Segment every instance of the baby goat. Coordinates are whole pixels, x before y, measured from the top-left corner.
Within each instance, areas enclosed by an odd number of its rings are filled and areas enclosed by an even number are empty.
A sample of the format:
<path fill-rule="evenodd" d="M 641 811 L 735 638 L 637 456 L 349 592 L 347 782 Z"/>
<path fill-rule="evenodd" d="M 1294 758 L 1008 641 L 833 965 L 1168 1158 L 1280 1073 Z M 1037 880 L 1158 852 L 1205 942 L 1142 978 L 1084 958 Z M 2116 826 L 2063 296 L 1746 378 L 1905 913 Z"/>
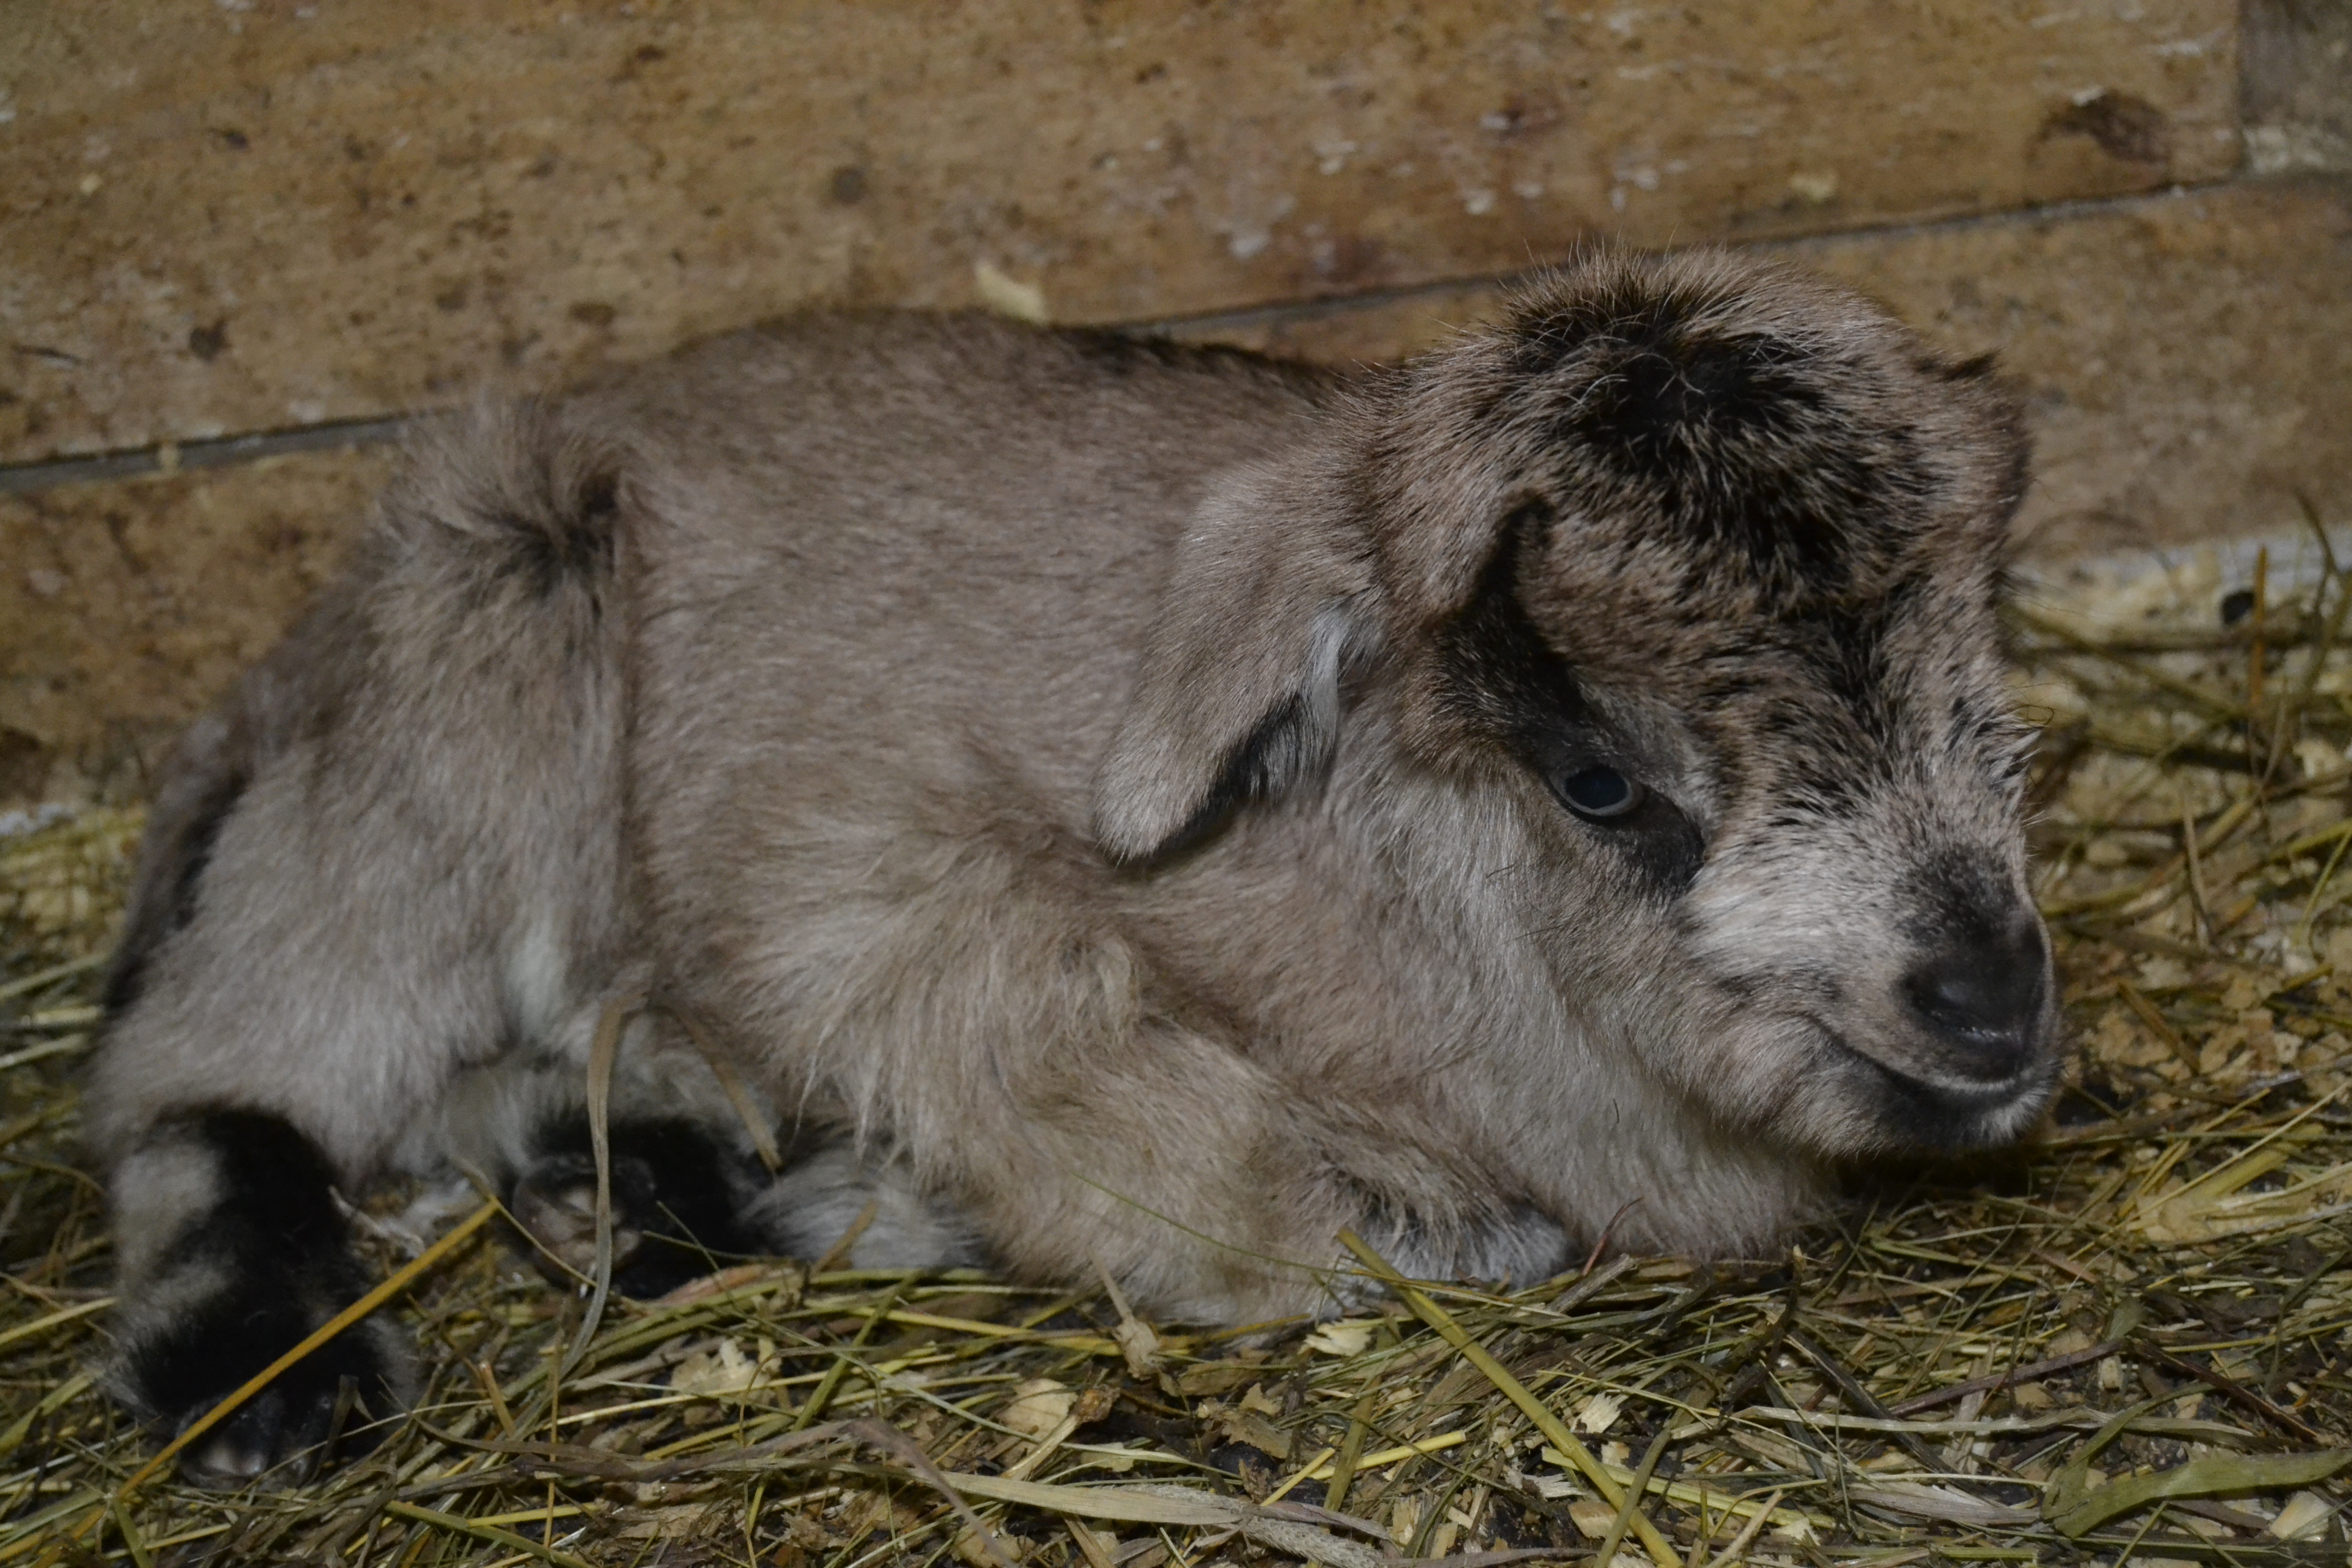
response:
<path fill-rule="evenodd" d="M 110 1180 L 121 1275 L 117 1391 L 164 1423 L 197 1413 L 361 1291 L 341 1194 L 389 1172 L 467 1171 L 505 1188 L 530 1227 L 576 1258 L 587 1163 L 582 1065 L 608 1004 L 643 994 L 612 1089 L 624 1288 L 656 1290 L 722 1252 L 823 1252 L 869 1206 L 860 1266 L 984 1262 L 1027 1280 L 1085 1280 L 1097 1258 L 1152 1312 L 1237 1321 L 1326 1309 L 1336 1231 L 1352 1226 L 1414 1275 L 1532 1280 L 1580 1254 L 1612 1218 L 1627 1247 L 1715 1253 L 1755 1245 L 1810 1210 L 1841 1161 L 2010 1140 L 2037 1118 L 2055 1075 L 2052 962 L 2026 881 L 2019 810 L 2029 738 L 2005 700 L 1996 603 L 2025 459 L 2015 413 L 1980 365 L 1946 363 L 1873 305 L 1769 264 L 1704 255 L 1591 258 L 1526 290 L 1505 321 L 1404 365 L 1342 377 L 1244 354 L 965 317 L 817 316 L 716 340 L 562 400 L 496 408 L 422 442 L 335 589 L 183 744 L 157 799 L 88 1100 L 89 1137 Z M 401 1334 L 377 1321 L 310 1357 L 194 1453 L 199 1476 L 246 1477 L 320 1440 L 344 1378 L 380 1415 L 408 1392 Z"/>

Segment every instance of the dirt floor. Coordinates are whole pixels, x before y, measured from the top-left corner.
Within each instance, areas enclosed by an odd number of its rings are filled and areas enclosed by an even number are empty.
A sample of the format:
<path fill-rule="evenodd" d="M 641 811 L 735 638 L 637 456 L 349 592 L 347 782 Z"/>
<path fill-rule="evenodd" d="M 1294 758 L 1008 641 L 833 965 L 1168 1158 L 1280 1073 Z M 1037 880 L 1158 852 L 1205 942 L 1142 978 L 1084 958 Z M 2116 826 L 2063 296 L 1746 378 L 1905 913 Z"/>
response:
<path fill-rule="evenodd" d="M 1979 1162 L 1857 1176 L 1850 1204 L 1779 1256 L 1730 1265 L 1615 1256 L 1510 1296 L 1433 1283 L 1365 1316 L 1211 1335 L 1139 1321 L 1105 1296 L 1016 1289 L 975 1275 L 880 1276 L 751 1261 L 654 1303 L 614 1302 L 575 1363 L 557 1376 L 584 1315 L 581 1293 L 551 1285 L 484 1225 L 442 1252 L 399 1295 L 430 1373 L 426 1396 L 366 1454 L 230 1495 L 183 1489 L 101 1392 L 108 1255 L 98 1191 L 75 1167 L 75 1075 L 138 817 L 98 809 L 0 837 L 0 1562 L 863 1564 L 1015 1562 L 1090 1568 L 1301 1560 L 1346 1568 L 1442 1555 L 1470 1568 L 1510 1555 L 1656 1563 L 2344 1563 L 2352 1434 L 2352 589 L 2316 535 L 2140 567 L 2032 576 L 2016 609 L 2020 701 L 2042 731 L 2034 833 L 2079 1064 L 2048 1122 L 2024 1149 Z M 368 1210 L 387 1277 L 469 1211 L 384 1194 Z"/>

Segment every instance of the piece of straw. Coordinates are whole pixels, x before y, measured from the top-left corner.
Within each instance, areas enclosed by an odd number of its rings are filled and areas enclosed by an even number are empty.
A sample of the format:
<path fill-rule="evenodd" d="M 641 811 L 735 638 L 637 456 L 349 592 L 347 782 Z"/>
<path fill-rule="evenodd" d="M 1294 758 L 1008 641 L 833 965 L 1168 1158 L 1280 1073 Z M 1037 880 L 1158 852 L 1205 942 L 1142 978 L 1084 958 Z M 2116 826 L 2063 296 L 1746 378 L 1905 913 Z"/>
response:
<path fill-rule="evenodd" d="M 1658 1568 L 1681 1568 L 1680 1560 L 1664 1536 L 1640 1509 L 1638 1497 L 1630 1498 L 1561 1421 L 1427 1296 L 1413 1288 L 1352 1230 L 1341 1230 L 1338 1239 L 1418 1316 L 1467 1360 L 1530 1419 L 1551 1445 L 1570 1460 L 1611 1507 L 1630 1508 L 1631 1526 Z"/>

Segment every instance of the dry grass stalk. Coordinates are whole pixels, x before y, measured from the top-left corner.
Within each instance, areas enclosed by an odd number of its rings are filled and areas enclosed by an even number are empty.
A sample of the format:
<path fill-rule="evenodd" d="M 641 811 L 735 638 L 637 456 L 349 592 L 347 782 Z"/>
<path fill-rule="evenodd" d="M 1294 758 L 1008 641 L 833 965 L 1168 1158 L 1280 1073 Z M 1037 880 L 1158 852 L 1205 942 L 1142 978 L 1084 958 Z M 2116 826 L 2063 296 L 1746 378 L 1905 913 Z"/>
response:
<path fill-rule="evenodd" d="M 430 1381 L 417 1410 L 315 1479 L 217 1496 L 138 1475 L 157 1449 L 98 1390 L 107 1260 L 99 1194 L 74 1165 L 73 1068 L 93 1026 L 97 961 L 121 896 L 136 814 L 95 809 L 0 846 L 0 1561 L 527 1564 L 778 1563 L 795 1568 L 1037 1563 L 1043 1568 L 1133 1568 L 1303 1559 L 1349 1568 L 1432 1555 L 1471 1565 L 1529 1556 L 1681 1564 L 2147 1560 L 2342 1563 L 2345 1447 L 2352 1440 L 2352 777 L 2351 590 L 2326 562 L 2239 584 L 2197 570 L 2038 592 L 2020 613 L 2021 700 L 2045 730 L 2036 833 L 2081 1065 L 2044 1134 L 2024 1152 L 1879 1180 L 1782 1257 L 1720 1266 L 1623 1257 L 1516 1292 L 1428 1284 L 1342 1322 L 1205 1333 L 1143 1322 L 1102 1294 L 1022 1290 L 970 1273 L 920 1278 L 742 1263 L 659 1302 L 612 1301 L 587 1337 L 585 1306 L 486 1238 L 463 1246 L 408 1294 Z M 415 1251 L 394 1194 L 376 1207 L 386 1275 Z M 2255 589 L 2230 625 L 2214 614 L 2222 588 Z"/>

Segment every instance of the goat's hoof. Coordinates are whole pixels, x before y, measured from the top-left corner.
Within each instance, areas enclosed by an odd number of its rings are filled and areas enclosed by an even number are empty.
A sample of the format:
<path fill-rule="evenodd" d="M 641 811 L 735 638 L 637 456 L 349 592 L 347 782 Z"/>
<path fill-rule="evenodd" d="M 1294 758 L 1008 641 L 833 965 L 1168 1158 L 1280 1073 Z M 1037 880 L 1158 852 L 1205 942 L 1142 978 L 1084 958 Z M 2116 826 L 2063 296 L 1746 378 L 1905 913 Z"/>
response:
<path fill-rule="evenodd" d="M 181 1475 L 192 1485 L 218 1489 L 238 1489 L 270 1472 L 284 1470 L 293 1481 L 309 1478 L 331 1449 L 372 1447 L 371 1426 L 398 1410 L 404 1363 L 389 1325 L 371 1321 L 355 1325 L 278 1374 L 267 1386 L 188 1447 L 179 1459 Z M 131 1349 L 117 1376 L 135 1402 L 174 1433 L 184 1432 L 333 1314 L 333 1306 L 304 1297 L 289 1281 L 247 1279 L 185 1310 L 163 1332 Z"/>

